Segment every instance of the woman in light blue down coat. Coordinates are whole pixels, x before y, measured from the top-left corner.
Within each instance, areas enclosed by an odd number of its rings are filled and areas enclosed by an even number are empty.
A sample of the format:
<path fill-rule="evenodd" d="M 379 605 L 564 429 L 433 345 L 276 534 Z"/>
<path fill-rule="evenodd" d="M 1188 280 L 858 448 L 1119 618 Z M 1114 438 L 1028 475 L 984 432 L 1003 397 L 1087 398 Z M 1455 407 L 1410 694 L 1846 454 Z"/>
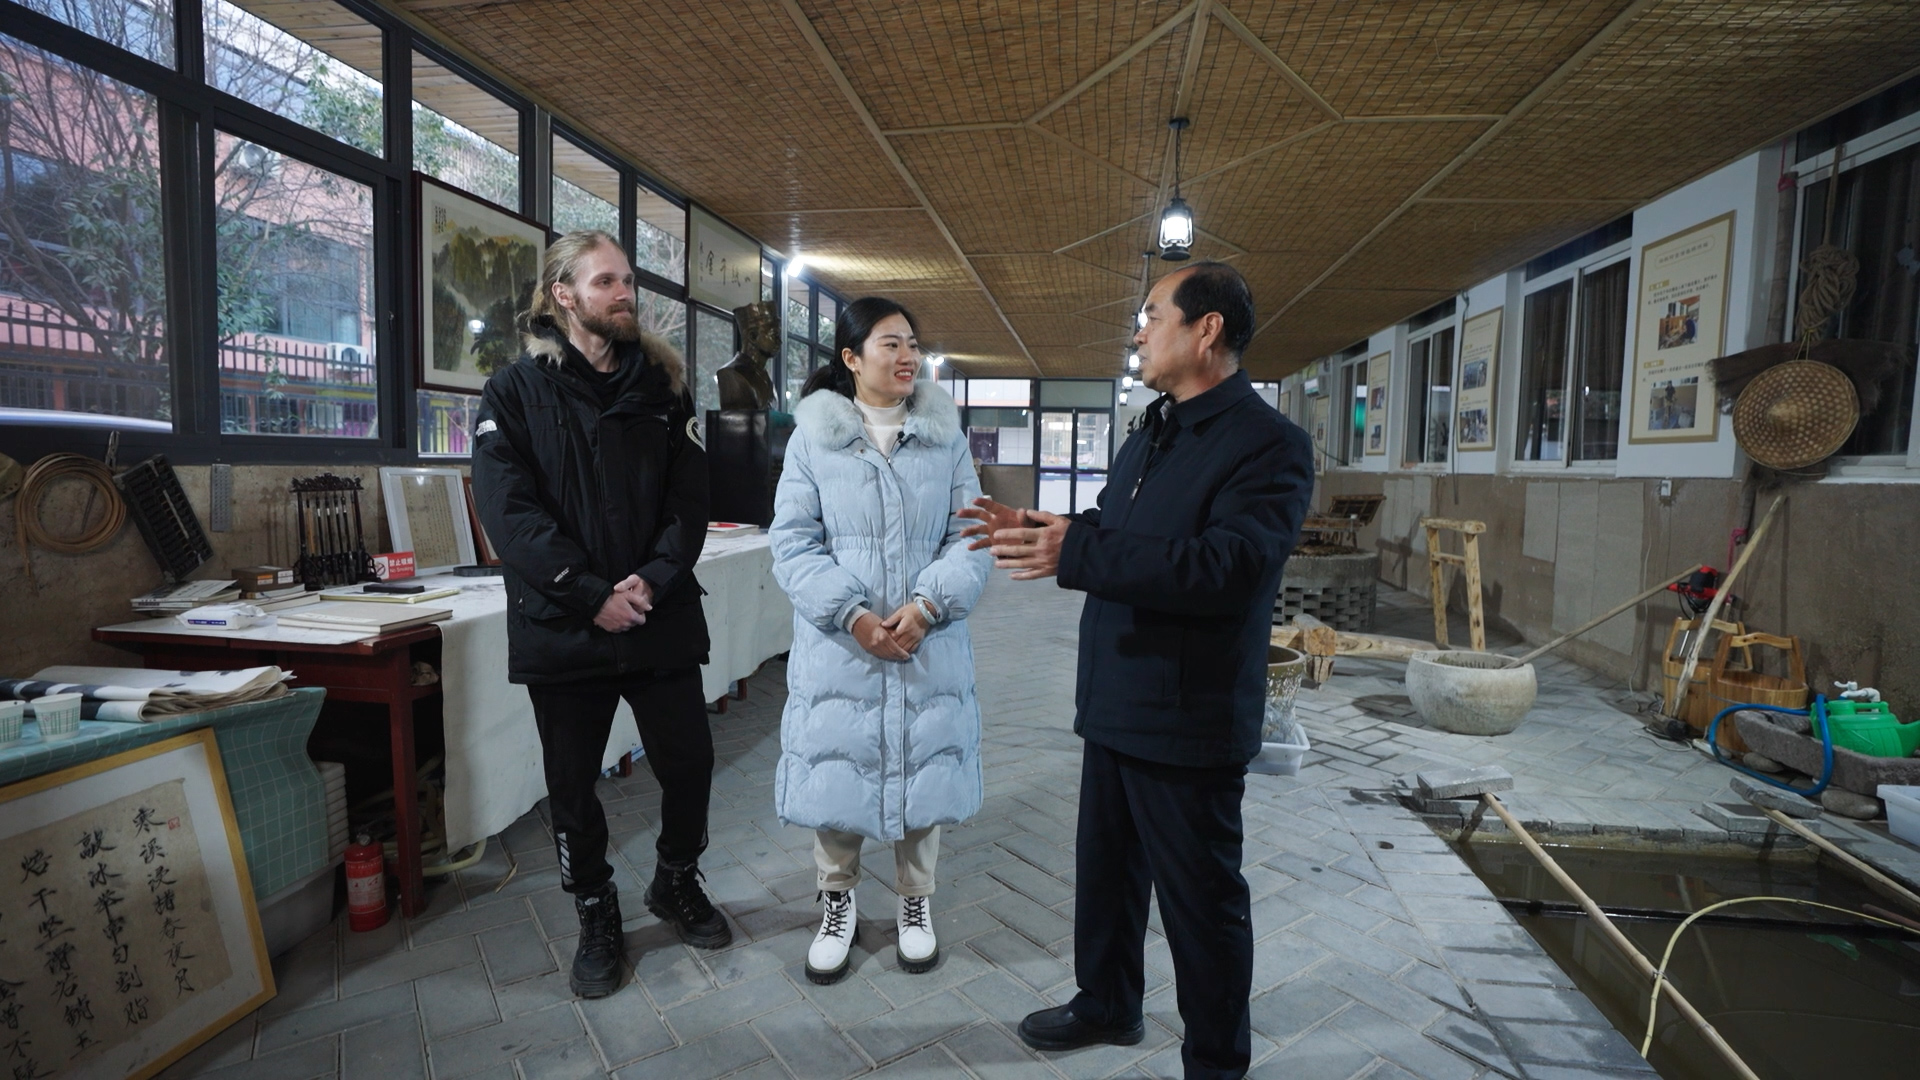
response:
<path fill-rule="evenodd" d="M 815 859 L 826 913 L 808 957 L 808 978 L 826 984 L 845 976 L 857 930 L 853 893 L 864 839 L 894 842 L 899 960 L 909 973 L 930 970 L 939 958 L 930 912 L 940 825 L 962 822 L 979 810 L 983 787 L 973 656 L 965 620 L 981 594 L 992 559 L 986 551 L 969 551 L 955 513 L 980 493 L 957 408 L 947 392 L 923 377 L 912 317 L 893 301 L 867 297 L 845 306 L 836 326 L 836 360 L 811 376 L 795 409 L 797 429 L 788 446 L 770 533 L 776 578 L 795 607 L 795 633 L 788 663 L 789 695 L 782 721 L 782 752 L 775 778 L 776 809 L 783 822 L 816 829 Z"/>

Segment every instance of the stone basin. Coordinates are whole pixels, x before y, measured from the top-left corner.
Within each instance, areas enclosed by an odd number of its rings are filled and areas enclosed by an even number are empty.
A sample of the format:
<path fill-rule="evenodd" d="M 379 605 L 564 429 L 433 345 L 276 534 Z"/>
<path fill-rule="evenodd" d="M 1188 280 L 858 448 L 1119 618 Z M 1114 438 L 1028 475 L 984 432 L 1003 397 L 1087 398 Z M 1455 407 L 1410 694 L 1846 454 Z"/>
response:
<path fill-rule="evenodd" d="M 1406 688 L 1413 705 L 1427 723 L 1440 730 L 1467 735 L 1499 735 L 1511 732 L 1521 723 L 1534 701 L 1538 689 L 1533 665 L 1510 666 L 1510 657 L 1484 652 L 1433 650 L 1414 653 L 1407 664 Z"/>

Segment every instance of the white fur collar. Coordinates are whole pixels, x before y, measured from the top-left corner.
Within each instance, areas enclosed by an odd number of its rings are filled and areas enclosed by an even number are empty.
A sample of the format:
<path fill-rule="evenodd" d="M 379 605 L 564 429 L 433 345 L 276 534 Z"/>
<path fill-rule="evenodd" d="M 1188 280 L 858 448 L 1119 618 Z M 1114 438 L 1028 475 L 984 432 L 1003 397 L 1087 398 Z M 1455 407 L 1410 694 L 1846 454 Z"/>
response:
<path fill-rule="evenodd" d="M 852 400 L 834 391 L 823 389 L 806 396 L 794 409 L 797 426 L 805 432 L 809 440 L 825 448 L 840 449 L 865 436 L 861 414 Z M 902 440 L 911 437 L 934 446 L 949 446 L 962 436 L 959 411 L 950 394 L 932 380 L 917 381 L 913 392 L 907 400 L 908 414 L 902 433 Z"/>

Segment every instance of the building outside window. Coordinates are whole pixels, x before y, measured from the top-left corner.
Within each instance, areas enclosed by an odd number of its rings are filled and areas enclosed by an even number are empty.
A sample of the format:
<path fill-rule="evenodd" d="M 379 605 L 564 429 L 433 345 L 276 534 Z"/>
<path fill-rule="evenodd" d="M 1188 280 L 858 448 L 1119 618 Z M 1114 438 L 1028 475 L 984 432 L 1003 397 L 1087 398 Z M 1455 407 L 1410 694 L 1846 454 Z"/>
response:
<path fill-rule="evenodd" d="M 1332 451 L 1338 464 L 1353 466 L 1360 465 L 1364 453 L 1369 381 L 1369 363 L 1365 356 L 1367 343 L 1363 342 L 1349 349 L 1336 360 L 1337 381 L 1330 407 L 1334 414 L 1332 418 Z"/>
<path fill-rule="evenodd" d="M 1451 298 L 1409 320 L 1409 352 L 1404 462 L 1408 466 L 1446 463 L 1451 449 L 1453 406 L 1452 370 L 1455 358 L 1455 303 Z"/>
<path fill-rule="evenodd" d="M 1518 414 L 1514 460 L 1520 462 L 1610 461 L 1617 458 L 1626 357 L 1626 327 L 1631 285 L 1626 251 L 1632 235 L 1630 214 L 1529 263 L 1527 293 L 1522 305 Z"/>
<path fill-rule="evenodd" d="M 983 465 L 1035 465 L 1034 414 L 1032 410 L 1032 381 L 1025 379 L 991 379 L 975 378 L 968 381 L 965 420 L 972 456 Z"/>

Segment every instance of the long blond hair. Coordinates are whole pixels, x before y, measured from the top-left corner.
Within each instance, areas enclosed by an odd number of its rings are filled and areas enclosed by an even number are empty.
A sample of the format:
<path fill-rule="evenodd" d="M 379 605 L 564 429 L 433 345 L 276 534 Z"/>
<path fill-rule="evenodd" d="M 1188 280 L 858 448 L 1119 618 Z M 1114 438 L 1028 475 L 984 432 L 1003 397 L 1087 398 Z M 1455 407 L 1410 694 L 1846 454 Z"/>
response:
<path fill-rule="evenodd" d="M 552 320 L 564 333 L 571 324 L 571 313 L 557 304 L 553 297 L 553 286 L 557 283 L 572 285 L 584 258 L 604 244 L 620 250 L 618 240 L 603 230 L 585 229 L 566 233 L 550 245 L 545 252 L 541 274 L 534 287 L 527 313 L 528 327 L 531 332 L 544 317 Z"/>

